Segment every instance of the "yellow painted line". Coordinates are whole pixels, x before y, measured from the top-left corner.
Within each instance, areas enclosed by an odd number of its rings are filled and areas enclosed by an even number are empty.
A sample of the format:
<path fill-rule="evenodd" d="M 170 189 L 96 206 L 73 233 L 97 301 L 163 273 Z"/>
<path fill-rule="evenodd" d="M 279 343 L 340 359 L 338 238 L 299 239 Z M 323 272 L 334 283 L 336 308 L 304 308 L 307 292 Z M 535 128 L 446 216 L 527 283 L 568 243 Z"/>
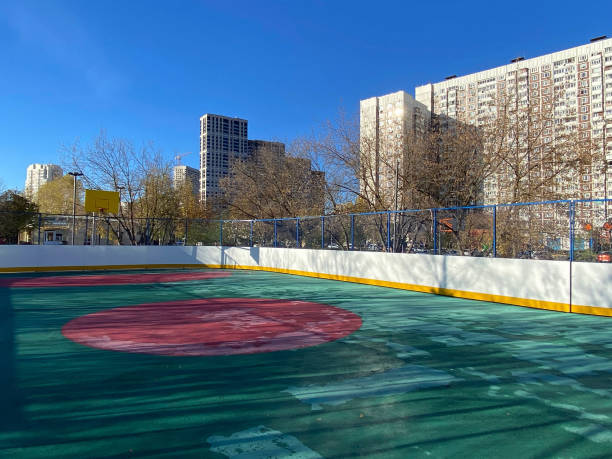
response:
<path fill-rule="evenodd" d="M 136 264 L 134 265 L 67 266 L 47 267 L 24 267 L 0 268 L 0 273 L 71 271 L 96 270 L 154 269 L 168 268 L 183 269 L 213 268 L 218 269 L 234 269 L 264 271 L 296 275 L 365 284 L 421 292 L 453 297 L 498 303 L 564 312 L 570 312 L 612 317 L 612 309 L 592 306 L 574 305 L 570 308 L 570 304 L 506 296 L 467 291 L 420 285 L 330 274 L 280 268 L 229 264 Z"/>
<path fill-rule="evenodd" d="M 574 312 L 582 314 L 586 314 L 612 317 L 612 309 L 592 306 L 576 305 L 572 305 L 572 312 Z"/>
<path fill-rule="evenodd" d="M 348 276 L 320 273 L 288 269 L 280 268 L 274 268 L 255 266 L 229 265 L 205 265 L 210 268 L 258 270 L 312 277 L 350 282 L 401 289 L 461 298 L 514 305 L 563 312 L 570 312 L 570 304 L 538 300 L 482 293 L 435 287 L 371 279 Z"/>

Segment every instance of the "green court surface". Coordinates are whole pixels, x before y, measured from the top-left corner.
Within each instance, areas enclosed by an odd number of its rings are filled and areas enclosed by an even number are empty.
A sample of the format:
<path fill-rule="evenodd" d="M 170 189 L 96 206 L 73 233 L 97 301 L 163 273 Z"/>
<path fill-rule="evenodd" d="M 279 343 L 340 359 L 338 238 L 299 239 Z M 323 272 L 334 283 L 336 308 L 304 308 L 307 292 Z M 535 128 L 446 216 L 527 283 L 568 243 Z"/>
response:
<path fill-rule="evenodd" d="M 384 458 L 479 457 L 513 458 L 522 457 L 611 457 L 612 441 L 612 318 L 566 314 L 350 283 L 255 271 L 231 271 L 229 277 L 159 284 L 25 288 L 0 287 L 0 456 L 13 458 L 166 457 L 257 458 L 341 458 L 358 456 Z M 99 349 L 65 339 L 61 328 L 70 321 L 87 314 L 140 304 L 204 298 L 260 298 L 297 300 L 334 306 L 361 316 L 361 327 L 343 338 L 307 347 L 271 352 L 205 356 L 174 356 L 145 354 Z"/>

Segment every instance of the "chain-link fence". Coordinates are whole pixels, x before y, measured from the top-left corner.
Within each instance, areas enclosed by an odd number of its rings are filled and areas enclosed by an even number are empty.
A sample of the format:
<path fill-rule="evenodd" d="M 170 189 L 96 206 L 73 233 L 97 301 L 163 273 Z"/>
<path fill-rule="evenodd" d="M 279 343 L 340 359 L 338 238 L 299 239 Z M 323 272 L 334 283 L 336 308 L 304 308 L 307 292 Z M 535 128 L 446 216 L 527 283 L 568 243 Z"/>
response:
<path fill-rule="evenodd" d="M 612 258 L 612 200 L 600 199 L 504 204 L 418 210 L 386 211 L 354 214 L 254 220 L 200 220 L 153 218 L 130 218 L 111 216 L 0 213 L 0 244 L 63 245 L 198 245 L 269 247 L 369 251 L 465 256 L 611 262 Z"/>

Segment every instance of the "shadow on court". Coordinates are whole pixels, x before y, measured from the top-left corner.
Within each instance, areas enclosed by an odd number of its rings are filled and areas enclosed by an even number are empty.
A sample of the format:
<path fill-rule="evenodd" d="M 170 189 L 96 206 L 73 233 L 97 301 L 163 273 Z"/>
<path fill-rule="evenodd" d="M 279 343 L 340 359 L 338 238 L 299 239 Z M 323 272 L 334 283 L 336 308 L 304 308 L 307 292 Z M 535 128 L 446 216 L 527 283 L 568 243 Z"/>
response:
<path fill-rule="evenodd" d="M 612 370 L 612 340 L 607 319 L 526 309 L 370 286 L 267 273 L 237 271 L 230 277 L 189 283 L 1 290 L 2 308 L 2 402 L 10 416 L 0 416 L 5 423 L 0 430 L 0 457 L 93 457 L 166 456 L 227 458 L 243 453 L 247 457 L 272 445 L 287 456 L 291 449 L 307 457 L 341 458 L 360 455 L 374 457 L 496 457 L 605 456 L 609 450 L 608 432 L 612 432 L 612 392 L 608 388 Z M 95 349 L 66 339 L 60 329 L 71 320 L 96 312 L 148 303 L 179 301 L 206 298 L 263 298 L 296 299 L 335 306 L 359 315 L 364 322 L 360 329 L 341 339 L 301 349 L 253 354 L 194 357 L 136 354 Z"/>
<path fill-rule="evenodd" d="M 17 353 L 16 345 L 15 322 L 15 314 L 11 300 L 10 290 L 0 287 L 0 414 L 0 429 L 10 429 L 21 428 L 23 423 L 22 408 L 22 399 L 17 379 L 16 359 Z"/>

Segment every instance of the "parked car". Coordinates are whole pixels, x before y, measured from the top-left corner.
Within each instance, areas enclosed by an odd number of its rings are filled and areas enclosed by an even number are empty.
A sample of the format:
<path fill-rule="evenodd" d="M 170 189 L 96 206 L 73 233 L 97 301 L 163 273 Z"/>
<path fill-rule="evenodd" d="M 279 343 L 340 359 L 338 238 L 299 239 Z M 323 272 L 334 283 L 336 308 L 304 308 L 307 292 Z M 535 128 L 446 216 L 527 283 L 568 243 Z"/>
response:
<path fill-rule="evenodd" d="M 553 258 L 551 254 L 547 251 L 534 251 L 532 254 L 532 258 L 538 260 L 552 260 Z"/>
<path fill-rule="evenodd" d="M 597 256 L 597 262 L 609 263 L 612 262 L 612 252 L 608 251 L 603 251 L 605 252 L 600 252 Z"/>
<path fill-rule="evenodd" d="M 527 250 L 518 253 L 518 258 L 524 259 L 547 260 L 552 260 L 553 258 L 552 253 L 547 250 Z"/>

